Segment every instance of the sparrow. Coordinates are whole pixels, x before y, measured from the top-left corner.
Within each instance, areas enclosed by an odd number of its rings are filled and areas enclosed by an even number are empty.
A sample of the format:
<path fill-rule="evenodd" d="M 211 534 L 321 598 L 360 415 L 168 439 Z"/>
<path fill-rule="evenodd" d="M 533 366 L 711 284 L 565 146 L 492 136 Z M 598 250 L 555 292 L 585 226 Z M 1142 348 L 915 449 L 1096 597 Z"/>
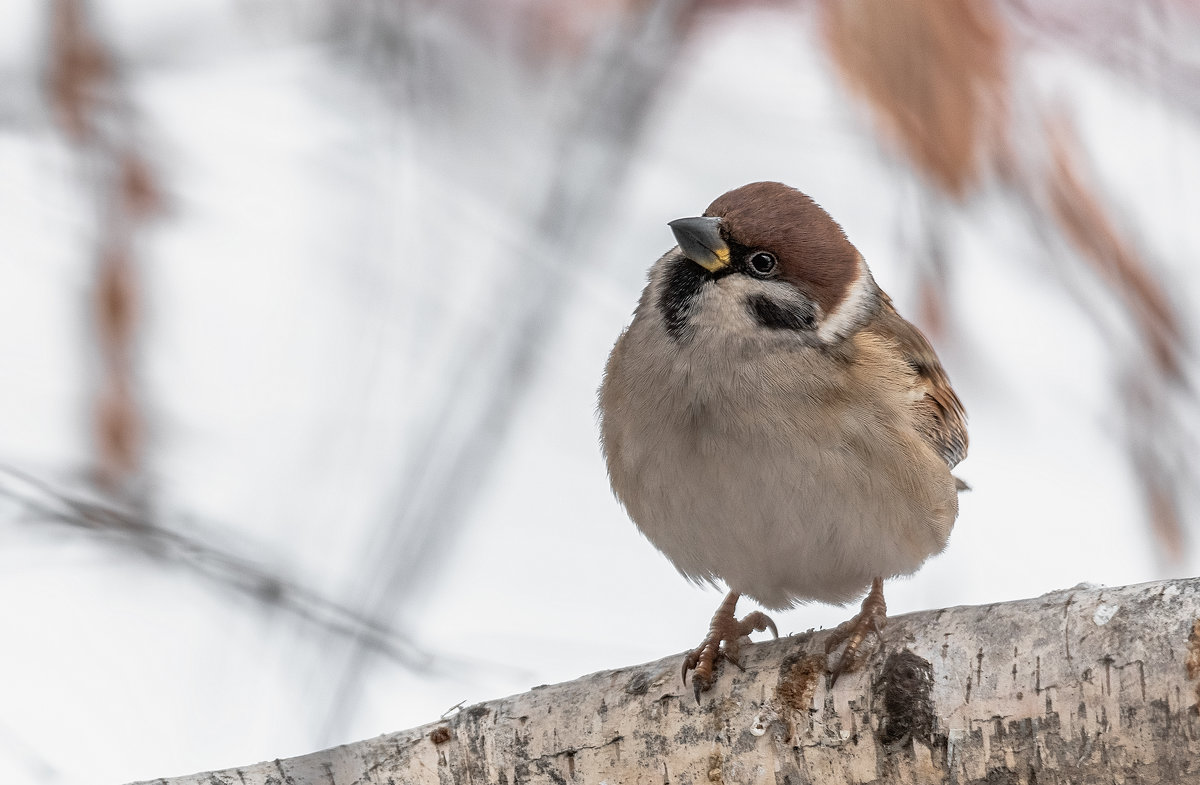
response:
<path fill-rule="evenodd" d="M 882 579 L 912 573 L 945 546 L 958 512 L 958 491 L 967 487 L 950 472 L 968 452 L 965 412 L 934 350 L 919 330 L 901 316 L 874 280 L 865 260 L 832 217 L 807 195 L 779 182 L 755 182 L 727 192 L 698 216 L 668 223 L 678 244 L 654 263 L 630 324 L 620 335 L 606 363 L 598 406 L 602 447 L 613 491 L 641 532 L 689 579 L 700 584 L 724 584 L 729 589 L 699 647 L 684 656 L 683 682 L 692 670 L 696 699 L 713 684 L 715 666 L 722 657 L 736 664 L 739 642 L 752 632 L 778 629 L 761 610 L 737 620 L 736 604 L 743 595 L 774 611 L 814 601 L 843 604 L 868 591 L 858 614 L 831 634 L 826 654 L 845 644 L 831 677 L 858 668 L 869 652 L 862 644 L 887 621 Z"/>

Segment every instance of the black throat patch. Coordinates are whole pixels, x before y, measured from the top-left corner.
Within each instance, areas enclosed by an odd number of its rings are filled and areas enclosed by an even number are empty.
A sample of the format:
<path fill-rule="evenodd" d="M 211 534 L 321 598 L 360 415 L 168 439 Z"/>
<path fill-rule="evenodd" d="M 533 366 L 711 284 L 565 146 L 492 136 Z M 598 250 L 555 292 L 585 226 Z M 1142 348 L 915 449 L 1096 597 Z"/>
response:
<path fill-rule="evenodd" d="M 689 333 L 688 317 L 695 299 L 707 281 L 714 277 L 686 257 L 680 256 L 672 265 L 667 275 L 660 293 L 657 304 L 664 321 L 668 336 L 677 341 L 683 339 Z"/>

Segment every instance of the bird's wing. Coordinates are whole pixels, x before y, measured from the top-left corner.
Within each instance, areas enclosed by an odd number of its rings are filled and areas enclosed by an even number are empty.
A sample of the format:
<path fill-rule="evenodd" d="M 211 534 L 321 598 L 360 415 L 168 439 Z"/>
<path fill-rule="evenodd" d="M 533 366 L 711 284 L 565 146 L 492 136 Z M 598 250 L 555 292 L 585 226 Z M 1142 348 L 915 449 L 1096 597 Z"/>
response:
<path fill-rule="evenodd" d="M 914 394 L 918 427 L 926 441 L 936 450 L 951 469 L 967 455 L 968 441 L 965 411 L 932 347 L 921 332 L 897 313 L 889 298 L 885 294 L 875 328 L 881 333 L 895 341 L 913 374 Z"/>

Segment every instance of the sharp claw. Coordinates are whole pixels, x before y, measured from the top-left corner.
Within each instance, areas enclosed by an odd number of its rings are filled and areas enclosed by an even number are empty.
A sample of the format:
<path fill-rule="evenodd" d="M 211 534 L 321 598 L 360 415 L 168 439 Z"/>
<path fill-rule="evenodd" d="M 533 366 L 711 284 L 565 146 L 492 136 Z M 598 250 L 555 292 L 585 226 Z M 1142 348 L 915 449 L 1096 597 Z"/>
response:
<path fill-rule="evenodd" d="M 775 639 L 779 638 L 778 630 L 774 622 L 761 611 L 756 611 L 738 620 L 734 614 L 739 594 L 731 591 L 718 609 L 711 622 L 708 636 L 702 641 L 700 646 L 686 655 L 681 671 L 682 682 L 686 687 L 688 671 L 693 669 L 692 687 L 698 705 L 700 701 L 700 693 L 711 688 L 716 679 L 716 669 L 721 659 L 727 659 L 744 672 L 744 668 L 736 658 L 742 637 L 757 631 L 770 630 Z"/>
<path fill-rule="evenodd" d="M 858 670 L 864 659 L 871 655 L 871 650 L 882 645 L 883 627 L 886 622 L 886 606 L 882 592 L 882 580 L 877 578 L 872 581 L 872 588 L 863 602 L 859 613 L 853 618 L 834 629 L 826 640 L 826 654 L 830 653 L 838 646 L 844 643 L 845 647 L 835 665 L 830 671 L 830 689 L 834 686 L 842 673 Z M 875 636 L 875 640 L 871 649 L 860 650 L 872 632 Z"/>

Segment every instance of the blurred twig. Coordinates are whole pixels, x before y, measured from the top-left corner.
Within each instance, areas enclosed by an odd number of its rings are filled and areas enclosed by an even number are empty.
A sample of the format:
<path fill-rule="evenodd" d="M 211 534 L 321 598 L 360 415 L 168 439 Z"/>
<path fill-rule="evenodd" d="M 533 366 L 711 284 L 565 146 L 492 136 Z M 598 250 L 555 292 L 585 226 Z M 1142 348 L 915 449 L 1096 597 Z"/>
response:
<path fill-rule="evenodd" d="M 444 386 L 445 393 L 426 414 L 420 431 L 406 448 L 412 470 L 396 480 L 394 517 L 380 528 L 367 553 L 368 564 L 363 571 L 362 605 L 375 615 L 395 612 L 424 580 L 445 543 L 459 529 L 491 469 L 540 360 L 540 354 L 563 316 L 574 277 L 555 268 L 581 256 L 586 243 L 593 239 L 621 185 L 643 122 L 699 4 L 690 0 L 626 3 L 608 26 L 595 31 L 589 49 L 568 67 L 562 103 L 569 111 L 554 119 L 549 178 L 541 187 L 540 204 L 508 261 L 507 281 L 512 295 L 493 298 L 510 310 L 491 319 L 492 330 L 477 337 L 474 346 L 462 348 Z M 387 55 L 397 59 L 384 73 L 405 75 L 413 82 L 430 77 L 429 64 L 443 62 L 446 54 L 428 51 L 437 41 L 405 41 L 406 29 L 394 25 L 412 18 L 398 6 L 384 10 L 363 8 L 357 20 L 342 6 L 338 29 L 362 45 L 370 40 L 365 29 L 379 36 L 378 43 L 361 54 L 377 66 Z M 354 708 L 364 675 L 365 648 L 350 652 L 326 729 L 332 734 Z M 427 58 L 419 64 L 410 57 L 418 50 Z M 418 89 L 389 89 L 401 97 Z"/>
<path fill-rule="evenodd" d="M 1191 0 L 1152 0 L 1148 2 L 1096 2 L 1092 0 L 1059 0 L 1049 3 L 1032 0 L 996 0 L 996 7 L 1004 13 L 1010 28 L 1029 49 L 1072 53 L 1173 109 L 1180 110 L 1195 121 L 1200 121 L 1200 63 L 1196 43 L 1200 38 L 1200 6 Z"/>
<path fill-rule="evenodd" d="M 58 766 L 23 738 L 21 733 L 0 722 L 0 748 L 8 753 L 7 757 L 25 770 L 33 782 L 50 783 L 62 780 L 63 776 Z"/>
<path fill-rule="evenodd" d="M 324 631 L 353 639 L 357 644 L 411 669 L 427 673 L 434 667 L 434 657 L 415 644 L 405 633 L 377 620 L 347 608 L 283 576 L 281 572 L 263 566 L 256 560 L 212 543 L 223 539 L 215 529 L 188 518 L 186 534 L 151 518 L 139 510 L 65 491 L 11 466 L 0 466 L 0 495 L 10 500 L 31 519 L 46 523 L 55 523 L 81 530 L 116 545 L 182 568 L 219 586 L 250 598 L 259 604 L 289 613 Z"/>

